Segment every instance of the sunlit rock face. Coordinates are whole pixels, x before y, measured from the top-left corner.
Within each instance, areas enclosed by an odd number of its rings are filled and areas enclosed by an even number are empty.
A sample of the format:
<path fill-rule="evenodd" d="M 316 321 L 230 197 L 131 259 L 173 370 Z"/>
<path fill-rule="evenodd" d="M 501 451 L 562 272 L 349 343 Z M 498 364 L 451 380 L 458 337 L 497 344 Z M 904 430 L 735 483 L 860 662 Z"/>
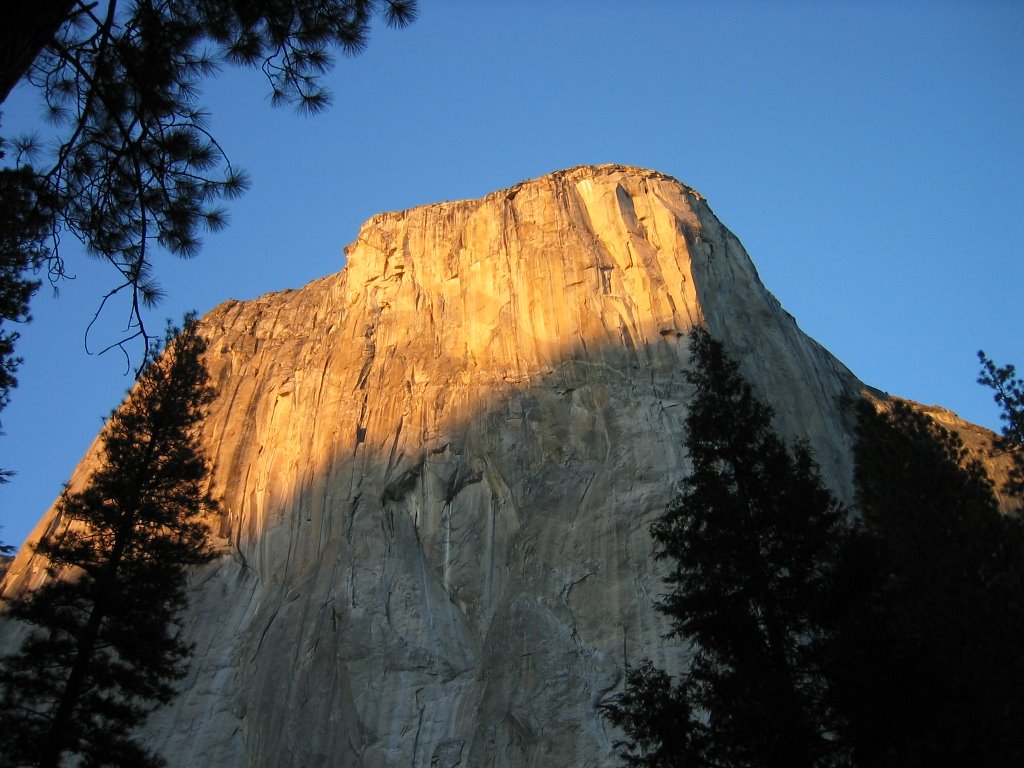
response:
<path fill-rule="evenodd" d="M 686 469 L 683 425 L 688 397 L 686 331 L 703 321 L 739 361 L 760 395 L 775 407 L 781 433 L 809 441 L 831 486 L 850 496 L 850 423 L 839 401 L 862 387 L 845 368 L 802 332 L 761 284 L 743 247 L 695 192 L 664 174 L 603 165 L 562 171 L 476 200 L 434 205 L 372 217 L 348 248 L 346 269 L 298 290 L 220 306 L 201 321 L 210 343 L 208 364 L 219 395 L 202 430 L 224 516 L 212 522 L 224 552 L 216 562 L 195 573 L 191 607 L 182 629 L 196 648 L 180 697 L 152 718 L 144 737 L 174 765 L 411 767 L 614 766 L 613 738 L 596 705 L 620 686 L 625 664 L 646 654 L 662 661 L 675 652 L 660 639 L 665 628 L 651 606 L 661 587 L 648 530 Z M 24 553 L 7 577 L 8 592 L 39 582 L 43 566 Z M 41 521 L 36 537 L 59 525 L 52 512 Z M 90 463 L 87 456 L 73 481 L 81 483 Z"/>

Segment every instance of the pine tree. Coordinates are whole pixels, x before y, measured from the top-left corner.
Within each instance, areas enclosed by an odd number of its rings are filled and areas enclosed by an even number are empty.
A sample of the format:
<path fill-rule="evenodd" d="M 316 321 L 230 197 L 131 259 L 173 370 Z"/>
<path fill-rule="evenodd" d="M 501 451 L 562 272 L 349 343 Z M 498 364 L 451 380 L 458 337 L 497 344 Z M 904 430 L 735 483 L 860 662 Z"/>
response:
<path fill-rule="evenodd" d="M 9 323 L 20 324 L 29 321 L 29 303 L 40 282 L 28 277 L 29 272 L 43 263 L 46 255 L 44 243 L 49 233 L 49 219 L 42 210 L 33 177 L 28 172 L 8 169 L 0 171 L 0 410 L 7 406 L 11 391 L 17 384 L 15 373 L 21 361 L 13 352 L 19 333 L 9 328 Z M 3 154 L 0 144 L 0 159 Z"/>
<path fill-rule="evenodd" d="M 629 672 L 625 692 L 605 708 L 609 720 L 625 730 L 622 757 L 632 766 L 773 766 L 791 768 L 840 764 L 843 756 L 831 737 L 834 729 L 819 658 L 828 629 L 832 569 L 847 530 L 843 508 L 825 487 L 806 447 L 799 445 L 791 452 L 771 428 L 772 409 L 758 401 L 721 345 L 702 328 L 696 328 L 689 338 L 694 367 L 687 377 L 695 389 L 687 421 L 686 445 L 692 467 L 672 505 L 652 527 L 658 558 L 670 561 L 672 568 L 665 580 L 669 590 L 656 608 L 670 618 L 670 636 L 691 646 L 692 662 L 673 679 L 647 661 Z"/>
<path fill-rule="evenodd" d="M 1000 417 L 1003 422 L 1002 435 L 994 441 L 993 450 L 995 454 L 1009 454 L 1013 460 L 1013 467 L 1005 488 L 1007 492 L 1024 500 L 1024 382 L 1017 375 L 1014 365 L 998 366 L 980 350 L 978 356 L 981 367 L 978 383 L 990 388 L 993 392 L 994 399 L 1001 409 Z"/>
<path fill-rule="evenodd" d="M 864 519 L 859 555 L 847 558 L 847 583 L 860 593 L 838 633 L 830 672 L 835 706 L 843 712 L 858 765 L 870 768 L 943 765 L 1019 766 L 1024 763 L 1024 657 L 1024 538 L 1019 518 L 1002 516 L 983 466 L 969 459 L 960 439 L 923 413 L 897 401 L 888 411 L 878 411 L 866 400 L 858 405 L 858 438 L 855 450 L 855 477 L 858 509 Z"/>
<path fill-rule="evenodd" d="M 222 228 L 227 221 L 219 201 L 240 195 L 248 184 L 244 174 L 232 165 L 210 129 L 207 113 L 196 101 L 201 85 L 225 65 L 259 68 L 267 79 L 274 104 L 292 104 L 305 114 L 322 110 L 331 102 L 325 76 L 334 65 L 335 53 L 356 54 L 364 50 L 375 18 L 397 28 L 411 23 L 416 17 L 416 0 L 176 0 L 172 2 L 136 1 L 37 0 L 24 3 L 6 3 L 0 33 L 0 103 L 18 82 L 28 82 L 40 95 L 45 120 L 59 128 L 52 153 L 34 137 L 17 138 L 9 162 L 33 175 L 35 184 L 53 204 L 44 213 L 52 218 L 52 236 L 45 254 L 51 279 L 65 275 L 57 233 L 77 236 L 90 254 L 108 261 L 117 271 L 106 298 L 128 294 L 133 331 L 119 345 L 137 336 L 148 340 L 141 309 L 159 300 L 161 293 L 153 274 L 155 245 L 184 258 L 197 253 L 202 231 Z"/>
<path fill-rule="evenodd" d="M 29 302 L 39 285 L 38 281 L 28 277 L 28 271 L 41 265 L 45 258 L 45 241 L 49 233 L 49 217 L 44 213 L 45 205 L 41 205 L 33 177 L 22 170 L 0 170 L 0 412 L 6 407 L 12 390 L 17 384 L 16 373 L 21 361 L 15 354 L 15 346 L 20 334 L 11 328 L 11 324 L 22 324 L 29 320 Z M 0 543 L 0 558 L 13 553 L 14 548 Z M 0 484 L 5 483 L 12 472 L 0 469 Z M 3 158 L 3 146 L 0 140 L 0 158 Z"/>
<path fill-rule="evenodd" d="M 51 578 L 44 586 L 10 603 L 8 616 L 35 627 L 17 654 L 5 658 L 0 666 L 0 760 L 6 765 L 30 765 L 53 768 L 74 754 L 87 766 L 157 766 L 164 762 L 140 746 L 130 735 L 155 707 L 168 701 L 191 648 L 179 638 L 176 620 L 186 601 L 187 569 L 211 558 L 203 517 L 217 509 L 207 489 L 208 469 L 194 431 L 213 395 L 201 357 L 205 345 L 190 317 L 181 332 L 168 328 L 165 353 L 146 365 L 123 406 L 113 413 L 102 432 L 100 464 L 82 490 L 66 490 L 57 504 L 62 528 L 40 543 L 37 550 L 48 558 Z"/>

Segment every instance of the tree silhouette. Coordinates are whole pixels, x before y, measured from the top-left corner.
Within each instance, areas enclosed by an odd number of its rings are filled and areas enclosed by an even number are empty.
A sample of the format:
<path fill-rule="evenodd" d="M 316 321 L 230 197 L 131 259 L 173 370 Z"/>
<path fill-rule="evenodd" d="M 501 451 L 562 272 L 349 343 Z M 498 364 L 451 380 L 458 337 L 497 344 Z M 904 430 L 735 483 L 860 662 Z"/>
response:
<path fill-rule="evenodd" d="M 652 527 L 658 558 L 671 561 L 671 569 L 665 580 L 669 590 L 656 607 L 670 619 L 671 636 L 690 646 L 693 658 L 674 680 L 647 661 L 627 673 L 626 691 L 604 708 L 609 719 L 625 731 L 621 757 L 633 766 L 819 766 L 839 764 L 843 756 L 831 737 L 834 729 L 821 666 L 822 645 L 828 634 L 832 572 L 847 527 L 842 507 L 824 486 L 806 447 L 799 445 L 791 452 L 771 428 L 772 409 L 758 401 L 721 345 L 702 328 L 695 328 L 689 339 L 694 368 L 686 375 L 695 389 L 687 421 L 686 445 L 692 467 L 675 501 Z"/>
<path fill-rule="evenodd" d="M 978 383 L 990 388 L 993 392 L 993 396 L 1001 411 L 1000 415 L 1003 425 L 1001 438 L 995 441 L 993 448 L 996 454 L 1011 454 L 1014 464 L 1004 490 L 1024 500 L 1024 383 L 1017 375 L 1014 365 L 998 366 L 980 350 L 978 356 L 981 367 Z"/>
<path fill-rule="evenodd" d="M 15 374 L 20 361 L 13 353 L 19 334 L 7 324 L 26 322 L 29 318 L 29 302 L 38 285 L 38 281 L 29 278 L 27 273 L 45 260 L 46 219 L 39 216 L 38 196 L 34 190 L 32 177 L 26 171 L 4 170 L 0 172 L 0 411 L 8 404 L 11 389 L 17 385 Z"/>
<path fill-rule="evenodd" d="M 40 282 L 29 277 L 29 271 L 45 262 L 45 242 L 48 232 L 48 220 L 40 211 L 38 191 L 33 177 L 23 170 L 0 170 L 0 412 L 8 404 L 11 391 L 17 384 L 16 372 L 21 360 L 15 354 L 15 346 L 20 334 L 9 326 L 29 321 L 29 302 Z M 0 544 L 0 557 L 13 552 L 13 548 Z M 0 483 L 6 482 L 12 472 L 0 470 Z"/>
<path fill-rule="evenodd" d="M 857 405 L 858 438 L 855 450 L 855 477 L 858 508 L 864 519 L 857 555 L 845 558 L 845 583 L 859 595 L 843 618 L 830 668 L 835 706 L 843 713 L 858 766 L 963 765 L 1010 766 L 1024 763 L 1024 697 L 1024 662 L 1020 650 L 1024 645 L 1024 537 L 1019 518 L 1002 516 L 983 466 L 969 459 L 960 439 L 923 413 L 897 400 L 889 410 L 878 411 L 868 400 Z"/>
<path fill-rule="evenodd" d="M 50 579 L 45 585 L 10 602 L 8 616 L 34 628 L 18 653 L 4 658 L 0 667 L 0 761 L 13 765 L 59 766 L 66 755 L 78 755 L 85 766 L 157 766 L 164 761 L 142 748 L 130 735 L 155 706 L 168 701 L 191 648 L 179 638 L 176 620 L 186 601 L 187 568 L 210 559 L 204 517 L 217 508 L 207 489 L 208 470 L 194 431 L 213 395 L 201 357 L 205 345 L 190 317 L 181 332 L 168 328 L 165 352 L 146 365 L 124 404 L 110 416 L 102 433 L 99 464 L 82 490 L 66 490 L 58 502 L 59 528 L 36 547 L 49 561 Z"/>
<path fill-rule="evenodd" d="M 88 251 L 115 266 L 118 277 L 103 303 L 124 291 L 130 298 L 129 333 L 118 345 L 137 337 L 148 339 L 141 309 L 159 300 L 160 288 L 153 274 L 153 245 L 184 257 L 197 253 L 201 231 L 222 228 L 227 218 L 218 201 L 241 194 L 247 184 L 244 174 L 232 166 L 208 128 L 206 114 L 197 103 L 198 86 L 224 64 L 259 67 L 269 80 L 274 103 L 291 103 L 304 112 L 318 112 L 330 102 L 322 77 L 333 67 L 333 50 L 354 55 L 365 48 L 372 20 L 380 16 L 390 26 L 404 26 L 415 19 L 416 0 L 139 0 L 133 3 L 39 0 L 8 5 L 0 32 L 0 101 L 24 78 L 43 96 L 47 118 L 65 129 L 52 156 L 41 158 L 37 142 L 29 137 L 13 142 L 15 167 L 30 170 L 47 203 L 37 212 L 46 218 L 51 236 L 46 261 L 52 279 L 64 275 L 58 235 L 70 232 L 84 243 Z"/>

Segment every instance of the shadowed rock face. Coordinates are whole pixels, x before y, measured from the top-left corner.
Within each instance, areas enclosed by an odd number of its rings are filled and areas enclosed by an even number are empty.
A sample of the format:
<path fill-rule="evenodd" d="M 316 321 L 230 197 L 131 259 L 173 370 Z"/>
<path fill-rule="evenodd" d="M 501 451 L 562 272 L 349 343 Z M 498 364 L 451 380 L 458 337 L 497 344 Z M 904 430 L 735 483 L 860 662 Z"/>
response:
<path fill-rule="evenodd" d="M 207 361 L 219 394 L 202 431 L 224 515 L 212 523 L 223 544 L 223 557 L 197 573 L 184 632 L 197 647 L 177 701 L 151 718 L 145 737 L 173 766 L 613 766 L 612 737 L 595 706 L 619 685 L 624 664 L 645 654 L 663 662 L 671 653 L 651 604 L 662 588 L 647 527 L 664 508 L 687 465 L 682 445 L 686 401 L 687 328 L 702 320 L 736 357 L 762 397 L 775 407 L 781 433 L 809 440 L 829 484 L 850 497 L 850 424 L 838 401 L 863 387 L 845 368 L 802 332 L 761 284 L 745 251 L 697 193 L 661 173 L 605 165 L 563 171 L 472 201 L 440 204 L 372 217 L 348 250 L 345 270 L 296 290 L 220 306 L 201 321 L 210 345 Z M 9 593 L 30 587 L 43 578 L 43 565 L 26 553 L 15 562 L 5 584 Z M 61 525 L 51 511 L 40 523 L 35 538 Z M 82 483 L 93 460 L 87 455 L 72 482 Z"/>

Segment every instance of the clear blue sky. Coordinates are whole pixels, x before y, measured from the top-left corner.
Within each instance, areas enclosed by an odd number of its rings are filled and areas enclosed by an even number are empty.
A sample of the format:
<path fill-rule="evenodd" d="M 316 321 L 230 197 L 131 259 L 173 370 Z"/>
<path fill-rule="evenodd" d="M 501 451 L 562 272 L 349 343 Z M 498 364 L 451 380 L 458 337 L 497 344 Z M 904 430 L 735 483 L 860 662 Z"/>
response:
<path fill-rule="evenodd" d="M 343 268 L 343 248 L 373 213 L 484 194 L 560 168 L 610 162 L 655 168 L 697 189 L 746 246 L 767 286 L 806 330 L 870 385 L 926 403 L 939 403 L 978 423 L 997 426 L 991 395 L 974 383 L 978 347 L 1004 362 L 1024 363 L 1021 296 L 1024 266 L 1024 4 L 1016 0 L 735 2 L 421 0 L 421 18 L 406 30 L 378 29 L 363 56 L 341 60 L 330 78 L 336 101 L 327 113 L 310 119 L 268 105 L 266 85 L 257 72 L 227 72 L 207 87 L 202 100 L 212 111 L 214 131 L 233 162 L 249 171 L 254 187 L 230 207 L 231 227 L 207 239 L 202 253 L 190 262 L 161 256 L 158 268 L 168 299 L 151 317 L 155 326 L 193 307 L 203 313 L 224 300 L 295 287 Z M 12 402 L 3 415 L 0 466 L 19 472 L 0 492 L 0 538 L 18 545 L 48 506 L 128 385 L 122 358 L 86 354 L 83 332 L 111 275 L 66 243 L 65 256 L 78 279 L 62 284 L 58 299 L 41 290 L 19 351 L 26 358 Z M 23 132 L 39 120 L 31 94 L 20 90 L 4 107 L 4 134 Z M 92 345 L 110 339 L 101 328 Z"/>

